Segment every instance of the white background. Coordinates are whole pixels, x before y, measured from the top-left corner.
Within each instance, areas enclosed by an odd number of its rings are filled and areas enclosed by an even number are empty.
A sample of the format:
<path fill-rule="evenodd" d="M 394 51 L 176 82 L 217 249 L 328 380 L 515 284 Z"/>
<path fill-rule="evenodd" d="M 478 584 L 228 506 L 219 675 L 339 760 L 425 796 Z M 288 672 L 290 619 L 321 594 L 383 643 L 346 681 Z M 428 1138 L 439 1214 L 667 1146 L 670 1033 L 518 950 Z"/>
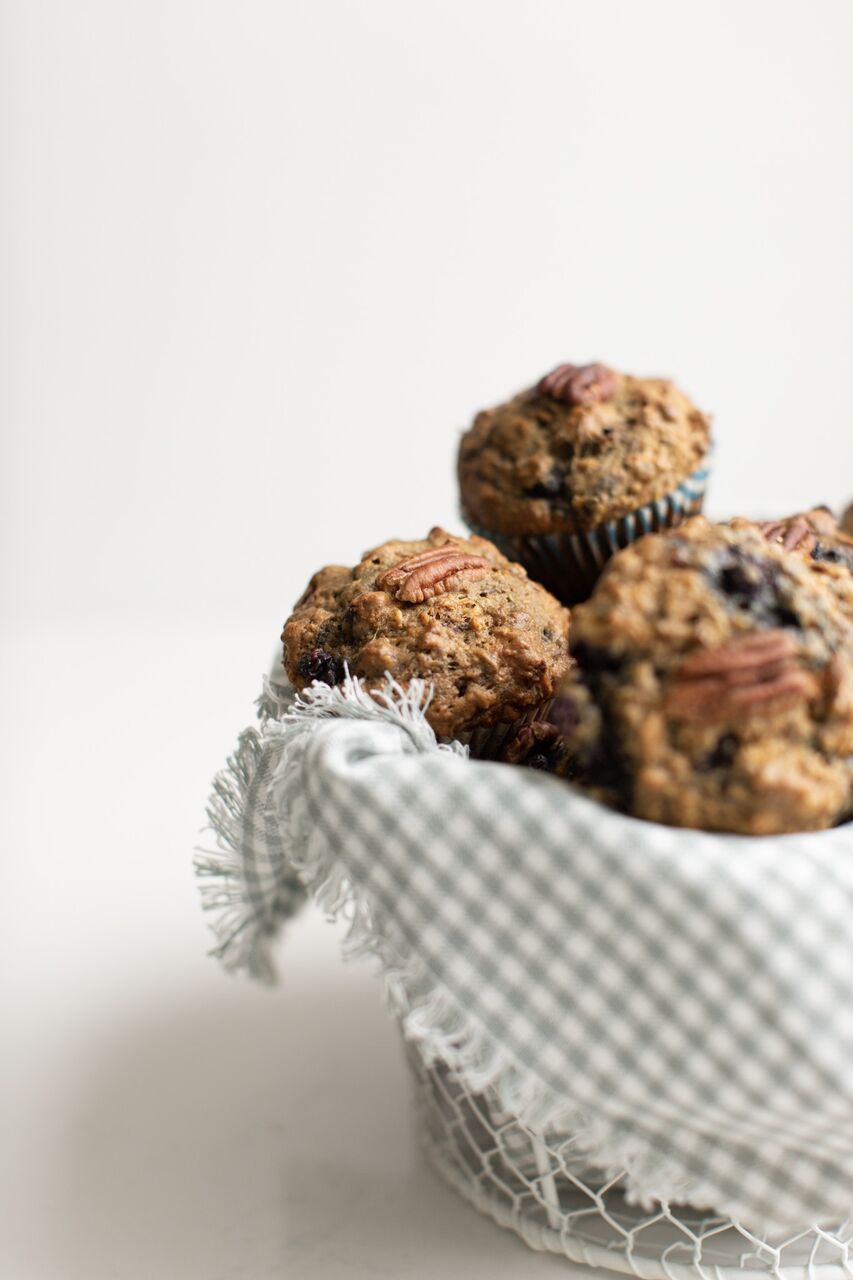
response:
<path fill-rule="evenodd" d="M 458 433 L 473 413 L 565 360 L 601 359 L 634 372 L 672 375 L 715 418 L 718 447 L 712 511 L 768 514 L 853 497 L 849 362 L 853 339 L 853 8 L 847 0 L 423 0 L 245 1 L 6 0 L 0 7 L 2 159 L 0 325 L 3 808 L 2 931 L 4 1188 L 0 1272 L 12 1280 L 409 1277 L 558 1275 L 562 1270 L 473 1216 L 423 1170 L 411 1139 L 406 1077 L 371 974 L 339 967 L 332 930 L 309 916 L 282 949 L 283 987 L 270 994 L 224 978 L 210 960 L 189 864 L 209 780 L 244 723 L 285 615 L 312 570 L 391 536 L 419 537 L 436 521 L 456 528 L 453 458 Z"/>

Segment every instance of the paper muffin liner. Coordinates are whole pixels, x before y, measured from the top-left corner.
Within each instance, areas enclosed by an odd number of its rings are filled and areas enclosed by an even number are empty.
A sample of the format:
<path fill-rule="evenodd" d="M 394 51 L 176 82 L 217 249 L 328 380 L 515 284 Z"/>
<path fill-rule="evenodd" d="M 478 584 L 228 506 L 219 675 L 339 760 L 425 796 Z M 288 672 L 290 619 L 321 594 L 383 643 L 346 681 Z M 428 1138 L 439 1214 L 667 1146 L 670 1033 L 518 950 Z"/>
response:
<path fill-rule="evenodd" d="M 472 532 L 490 540 L 510 559 L 522 564 L 532 578 L 544 586 L 564 604 L 570 606 L 580 603 L 589 597 L 608 560 L 617 552 L 647 534 L 677 527 L 688 518 L 701 512 L 710 468 L 708 455 L 696 470 L 668 495 L 643 505 L 630 514 L 601 524 L 590 530 L 547 535 L 507 535 L 494 532 L 471 521 L 462 507 L 462 517 Z"/>
<path fill-rule="evenodd" d="M 551 698 L 544 701 L 513 720 L 500 721 L 491 726 L 458 733 L 444 741 L 454 740 L 468 746 L 471 757 L 483 760 L 497 760 L 505 743 L 511 733 L 523 725 L 539 720 L 546 720 L 555 699 Z"/>

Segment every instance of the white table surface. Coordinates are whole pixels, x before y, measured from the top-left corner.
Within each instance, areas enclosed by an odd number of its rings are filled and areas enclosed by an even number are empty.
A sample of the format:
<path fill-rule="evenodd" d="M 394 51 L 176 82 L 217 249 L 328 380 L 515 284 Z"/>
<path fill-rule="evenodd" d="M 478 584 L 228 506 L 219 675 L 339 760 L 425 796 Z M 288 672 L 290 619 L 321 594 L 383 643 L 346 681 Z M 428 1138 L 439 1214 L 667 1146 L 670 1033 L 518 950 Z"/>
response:
<path fill-rule="evenodd" d="M 281 984 L 271 992 L 225 975 L 205 954 L 209 943 L 190 863 L 210 779 L 251 714 L 256 682 L 269 648 L 263 626 L 98 626 L 70 632 L 8 629 L 2 638 L 3 772 L 3 1137 L 0 1275 L 13 1280 L 263 1280 L 285 1276 L 317 1280 L 554 1277 L 584 1270 L 537 1254 L 460 1202 L 422 1161 L 413 1133 L 409 1085 L 394 1028 L 381 1005 L 380 986 L 369 964 L 343 965 L 335 932 L 312 907 L 291 929 L 281 948 Z"/>

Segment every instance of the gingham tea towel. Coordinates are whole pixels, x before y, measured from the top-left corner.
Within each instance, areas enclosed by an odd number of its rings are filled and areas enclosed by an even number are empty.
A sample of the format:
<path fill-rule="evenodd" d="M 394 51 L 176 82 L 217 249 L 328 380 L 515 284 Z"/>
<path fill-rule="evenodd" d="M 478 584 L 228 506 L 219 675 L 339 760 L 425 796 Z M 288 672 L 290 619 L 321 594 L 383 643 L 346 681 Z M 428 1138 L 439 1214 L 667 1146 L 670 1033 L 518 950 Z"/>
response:
<path fill-rule="evenodd" d="M 760 1229 L 839 1219 L 853 1211 L 853 830 L 754 839 L 664 828 L 609 812 L 555 779 L 524 769 L 470 760 L 459 745 L 439 746 L 422 715 L 423 687 L 369 693 L 351 680 L 342 690 L 316 685 L 294 702 L 283 686 L 267 686 L 258 727 L 247 730 L 217 784 L 209 812 L 219 847 L 196 856 L 225 965 L 270 977 L 270 945 L 279 926 L 301 903 L 304 885 L 328 911 L 345 910 L 351 922 L 350 948 L 379 956 L 393 1009 L 425 1058 L 446 1062 L 474 1090 L 493 1084 L 505 1109 L 537 1129 L 578 1134 L 594 1166 L 627 1171 L 627 1193 L 641 1201 L 666 1200 L 711 1208 Z"/>

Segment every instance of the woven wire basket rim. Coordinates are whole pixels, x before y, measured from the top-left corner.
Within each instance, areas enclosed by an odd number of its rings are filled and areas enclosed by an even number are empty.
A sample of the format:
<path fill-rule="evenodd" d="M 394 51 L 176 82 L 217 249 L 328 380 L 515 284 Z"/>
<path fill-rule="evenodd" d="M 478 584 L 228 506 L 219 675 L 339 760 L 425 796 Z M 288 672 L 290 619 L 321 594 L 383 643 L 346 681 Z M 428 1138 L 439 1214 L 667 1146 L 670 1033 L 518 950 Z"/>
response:
<path fill-rule="evenodd" d="M 470 1090 L 441 1063 L 425 1063 L 416 1045 L 407 1044 L 407 1057 L 415 1081 L 421 1143 L 431 1164 L 455 1192 L 498 1225 L 519 1235 L 531 1249 L 559 1255 L 568 1261 L 650 1280 L 787 1280 L 841 1280 L 853 1276 L 853 1224 L 849 1220 L 830 1228 L 812 1224 L 793 1228 L 784 1238 L 763 1236 L 722 1215 L 677 1205 L 661 1204 L 650 1210 L 627 1202 L 618 1187 L 623 1175 L 610 1176 L 598 1186 L 587 1184 L 579 1173 L 569 1173 L 558 1151 L 566 1136 L 539 1135 L 505 1113 L 495 1116 L 496 1099 Z M 592 1238 L 595 1233 L 611 1237 L 605 1242 Z"/>

